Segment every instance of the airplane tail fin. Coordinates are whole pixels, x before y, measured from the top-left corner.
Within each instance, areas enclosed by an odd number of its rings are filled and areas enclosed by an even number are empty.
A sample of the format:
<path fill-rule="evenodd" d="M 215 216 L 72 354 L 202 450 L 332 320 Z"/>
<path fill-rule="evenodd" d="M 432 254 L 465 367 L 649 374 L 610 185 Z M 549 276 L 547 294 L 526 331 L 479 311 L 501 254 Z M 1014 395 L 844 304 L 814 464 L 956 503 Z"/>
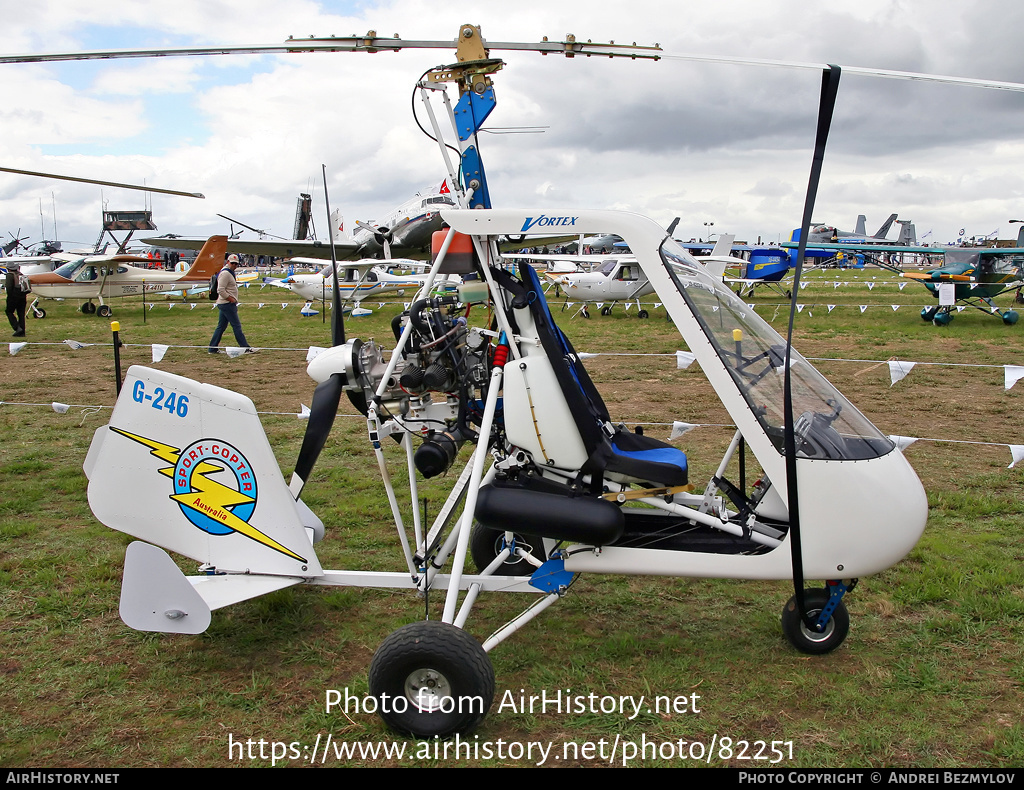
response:
<path fill-rule="evenodd" d="M 894 213 L 889 216 L 889 217 L 878 230 L 875 235 L 876 238 L 884 238 L 888 232 L 898 215 Z"/>
<path fill-rule="evenodd" d="M 331 220 L 333 233 L 333 237 L 335 242 L 351 240 L 351 236 L 345 229 L 345 224 L 344 219 L 340 212 L 340 209 L 335 209 L 331 214 Z"/>
<path fill-rule="evenodd" d="M 227 250 L 227 236 L 211 236 L 206 242 L 182 279 L 186 280 L 207 281 L 224 267 L 225 257 Z"/>
<path fill-rule="evenodd" d="M 855 228 L 854 233 L 861 236 L 866 236 L 866 216 L 862 214 L 858 216 Z"/>
<path fill-rule="evenodd" d="M 716 242 L 714 249 L 712 251 L 711 256 L 729 257 L 732 251 L 732 247 L 735 237 L 733 234 L 721 234 Z"/>
<path fill-rule="evenodd" d="M 323 524 L 288 489 L 251 400 L 235 392 L 159 370 L 131 366 L 108 425 L 96 430 L 86 461 L 89 504 L 95 516 L 108 527 L 191 558 L 221 572 L 306 577 L 323 575 L 312 545 Z"/>
<path fill-rule="evenodd" d="M 917 244 L 916 229 L 911 220 L 899 220 L 897 224 L 901 225 L 899 238 L 896 244 L 907 246 L 914 246 Z"/>

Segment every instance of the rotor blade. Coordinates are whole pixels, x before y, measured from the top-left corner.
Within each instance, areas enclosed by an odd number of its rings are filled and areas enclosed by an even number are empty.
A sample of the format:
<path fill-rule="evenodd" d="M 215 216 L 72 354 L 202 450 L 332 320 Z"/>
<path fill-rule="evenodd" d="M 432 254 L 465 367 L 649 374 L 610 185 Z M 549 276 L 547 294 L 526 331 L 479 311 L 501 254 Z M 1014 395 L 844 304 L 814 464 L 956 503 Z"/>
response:
<path fill-rule="evenodd" d="M 0 171 L 24 175 L 108 186 L 129 189 L 203 199 L 206 199 L 203 194 L 151 187 L 92 179 L 18 169 L 6 167 L 0 167 Z"/>
<path fill-rule="evenodd" d="M 344 373 L 335 373 L 316 387 L 313 397 L 308 423 L 290 485 L 290 489 L 294 497 L 298 498 L 327 440 L 338 409 L 345 379 Z"/>
<path fill-rule="evenodd" d="M 332 271 L 333 275 L 331 328 L 332 332 L 332 346 L 343 345 L 346 341 L 344 326 L 343 307 L 340 294 L 338 268 L 334 242 L 333 223 L 329 222 L 329 240 L 331 249 Z M 325 194 L 325 204 L 328 217 L 330 219 L 330 209 L 326 173 L 326 165 L 322 165 Z"/>
<path fill-rule="evenodd" d="M 793 285 L 784 366 L 784 444 L 791 545 L 792 569 L 795 596 L 800 617 L 809 629 L 815 626 L 807 612 L 804 593 L 804 580 L 799 512 L 799 496 L 797 476 L 796 444 L 791 375 L 792 339 L 801 275 L 807 243 L 807 239 L 820 178 L 825 151 L 841 75 L 840 67 L 830 65 L 822 74 L 815 145 L 804 208 Z"/>
<path fill-rule="evenodd" d="M 263 230 L 257 229 L 238 220 L 219 213 L 218 212 L 217 216 L 227 220 L 231 223 L 238 224 L 243 227 L 259 234 L 262 236 L 266 232 Z"/>
<path fill-rule="evenodd" d="M 671 237 L 675 230 L 681 218 L 677 216 L 673 220 L 668 227 L 667 230 L 668 235 Z"/>

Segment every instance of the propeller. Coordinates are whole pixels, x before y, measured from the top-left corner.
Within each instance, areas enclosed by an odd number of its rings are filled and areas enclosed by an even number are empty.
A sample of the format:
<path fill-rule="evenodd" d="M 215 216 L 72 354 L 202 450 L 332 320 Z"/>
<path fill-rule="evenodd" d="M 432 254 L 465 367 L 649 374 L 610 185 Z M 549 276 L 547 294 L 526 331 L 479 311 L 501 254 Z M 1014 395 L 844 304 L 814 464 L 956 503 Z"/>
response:
<path fill-rule="evenodd" d="M 343 316 L 343 308 L 338 280 L 338 269 L 334 246 L 333 224 L 328 222 L 329 227 L 333 276 L 331 330 L 332 350 L 324 352 L 310 363 L 309 372 L 314 379 L 320 381 L 314 392 L 306 430 L 290 485 L 293 496 L 298 499 L 327 440 L 337 413 L 343 389 L 353 371 L 353 349 L 347 347 Z M 329 198 L 327 192 L 326 165 L 323 172 L 327 213 L 330 218 Z"/>
<path fill-rule="evenodd" d="M 385 259 L 390 260 L 391 256 L 390 244 L 393 240 L 393 230 L 383 226 L 375 228 L 367 223 L 360 221 L 356 221 L 356 226 L 371 233 L 375 241 L 380 245 L 384 252 Z"/>
<path fill-rule="evenodd" d="M 7 233 L 12 237 L 11 241 L 6 243 L 2 246 L 3 254 L 6 256 L 16 252 L 21 247 L 25 247 L 23 242 L 29 239 L 29 236 L 23 237 L 20 236 L 21 227 L 16 234 Z"/>

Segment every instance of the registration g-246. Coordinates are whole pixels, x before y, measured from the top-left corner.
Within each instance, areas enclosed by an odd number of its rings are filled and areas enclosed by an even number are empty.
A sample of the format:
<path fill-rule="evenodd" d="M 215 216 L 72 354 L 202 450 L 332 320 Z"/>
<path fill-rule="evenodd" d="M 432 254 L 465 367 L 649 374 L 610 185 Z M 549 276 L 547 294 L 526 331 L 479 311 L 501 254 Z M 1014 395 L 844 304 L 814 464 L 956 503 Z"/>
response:
<path fill-rule="evenodd" d="M 167 392 L 161 387 L 157 387 L 152 394 L 147 393 L 143 381 L 137 380 L 133 387 L 133 399 L 139 403 L 149 402 L 153 409 L 164 410 L 179 417 L 185 417 L 188 412 L 189 397 L 185 395 L 178 394 L 172 391 Z"/>

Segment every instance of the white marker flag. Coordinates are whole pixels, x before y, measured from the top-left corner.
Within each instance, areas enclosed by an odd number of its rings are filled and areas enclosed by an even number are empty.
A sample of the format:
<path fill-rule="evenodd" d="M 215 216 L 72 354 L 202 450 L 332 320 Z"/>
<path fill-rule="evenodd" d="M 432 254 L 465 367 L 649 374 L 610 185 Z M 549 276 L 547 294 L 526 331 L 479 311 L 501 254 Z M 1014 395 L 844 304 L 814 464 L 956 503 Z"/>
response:
<path fill-rule="evenodd" d="M 28 344 L 24 342 L 13 342 L 9 344 L 9 351 L 10 355 L 15 355 L 23 348 Z"/>
<path fill-rule="evenodd" d="M 889 435 L 889 439 L 895 443 L 897 447 L 901 452 L 908 447 L 917 441 L 916 437 L 903 436 L 899 435 Z"/>
<path fill-rule="evenodd" d="M 831 313 L 832 311 L 836 306 L 835 304 L 829 304 L 831 305 L 827 305 L 828 311 L 828 313 Z"/>
<path fill-rule="evenodd" d="M 1011 453 L 1012 461 L 1008 468 L 1014 468 L 1015 464 L 1023 459 L 1024 459 L 1024 445 L 1008 445 Z"/>
<path fill-rule="evenodd" d="M 75 340 L 67 339 L 62 341 L 67 345 L 73 350 L 77 350 L 92 344 L 84 343 Z"/>
<path fill-rule="evenodd" d="M 160 362 L 168 350 L 169 346 L 164 344 L 152 344 L 152 362 Z"/>
<path fill-rule="evenodd" d="M 66 413 L 70 409 L 70 405 L 57 402 L 52 402 L 52 409 L 57 413 L 62 414 Z"/>
<path fill-rule="evenodd" d="M 696 357 L 692 353 L 684 351 L 676 351 L 677 365 L 677 369 L 686 369 L 695 361 Z"/>
<path fill-rule="evenodd" d="M 1024 366 L 1008 365 L 1004 365 L 1004 386 L 1007 390 L 1013 387 L 1013 386 L 1020 378 L 1024 377 Z"/>
<path fill-rule="evenodd" d="M 245 348 L 239 347 L 226 347 L 225 350 L 229 358 L 235 358 L 240 356 L 245 353 Z"/>
<path fill-rule="evenodd" d="M 698 426 L 697 425 L 679 421 L 674 421 L 672 427 L 669 439 L 670 440 L 677 438 L 683 435 Z"/>
<path fill-rule="evenodd" d="M 890 305 L 894 313 L 895 312 L 899 309 L 900 305 L 896 304 L 892 304 L 894 305 Z"/>
<path fill-rule="evenodd" d="M 868 306 L 866 305 L 860 305 L 860 311 L 861 313 L 865 312 Z"/>
<path fill-rule="evenodd" d="M 913 368 L 916 364 L 915 362 L 901 361 L 888 361 L 890 371 L 891 383 L 890 387 L 904 378 Z"/>
<path fill-rule="evenodd" d="M 303 419 L 308 420 L 310 415 L 310 409 L 304 404 L 300 404 L 300 413 L 297 414 L 298 419 L 302 420 Z"/>

